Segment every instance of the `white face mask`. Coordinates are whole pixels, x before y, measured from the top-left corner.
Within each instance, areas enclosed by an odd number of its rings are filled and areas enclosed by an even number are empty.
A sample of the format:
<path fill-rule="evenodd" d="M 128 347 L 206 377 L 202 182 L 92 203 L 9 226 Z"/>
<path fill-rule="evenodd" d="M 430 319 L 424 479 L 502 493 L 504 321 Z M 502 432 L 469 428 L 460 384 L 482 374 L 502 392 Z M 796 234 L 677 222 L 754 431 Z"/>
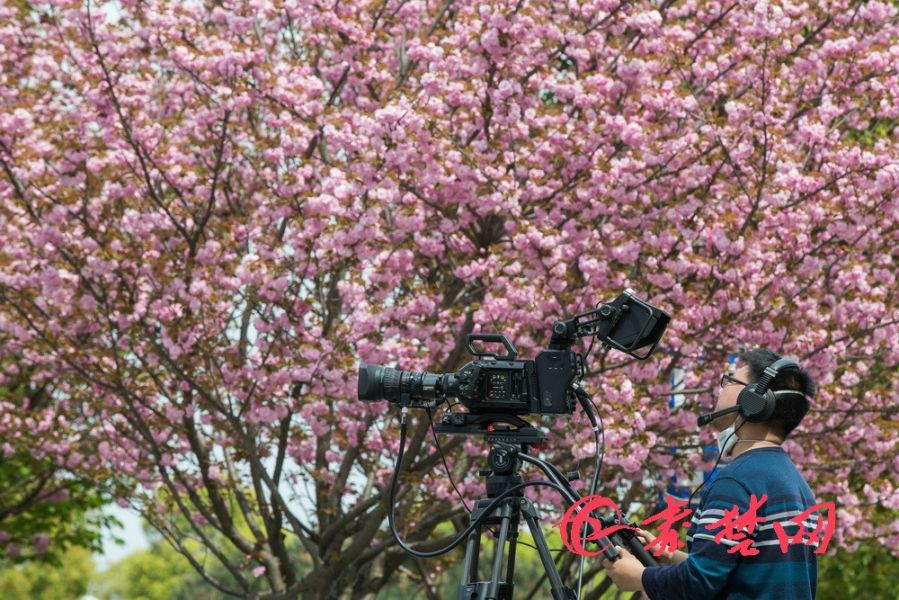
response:
<path fill-rule="evenodd" d="M 717 444 L 720 456 L 725 457 L 729 455 L 738 441 L 739 441 L 736 435 L 735 423 L 716 434 L 717 436 Z"/>

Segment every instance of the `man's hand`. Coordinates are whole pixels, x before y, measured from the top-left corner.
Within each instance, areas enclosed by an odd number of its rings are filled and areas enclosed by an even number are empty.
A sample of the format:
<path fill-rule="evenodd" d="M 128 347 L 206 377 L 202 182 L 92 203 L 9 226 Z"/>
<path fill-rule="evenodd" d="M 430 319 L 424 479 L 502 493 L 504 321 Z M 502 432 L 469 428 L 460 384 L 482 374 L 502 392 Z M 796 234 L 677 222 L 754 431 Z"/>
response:
<path fill-rule="evenodd" d="M 664 549 L 664 545 L 658 546 L 650 550 L 650 546 L 656 541 L 657 537 L 642 528 L 637 528 L 635 532 L 637 538 L 642 542 L 644 546 L 656 559 L 661 565 L 674 565 L 682 562 L 688 558 L 687 553 L 679 550 L 668 551 Z"/>
<path fill-rule="evenodd" d="M 616 545 L 616 549 L 622 557 L 613 562 L 603 558 L 602 563 L 609 576 L 619 589 L 623 591 L 643 591 L 642 580 L 642 574 L 645 568 L 630 552 Z"/>
<path fill-rule="evenodd" d="M 656 537 L 648 531 L 637 527 L 635 534 L 647 550 L 649 552 L 663 565 L 668 565 L 673 563 L 674 552 L 666 550 L 663 546 L 650 549 L 650 546 L 656 541 Z"/>

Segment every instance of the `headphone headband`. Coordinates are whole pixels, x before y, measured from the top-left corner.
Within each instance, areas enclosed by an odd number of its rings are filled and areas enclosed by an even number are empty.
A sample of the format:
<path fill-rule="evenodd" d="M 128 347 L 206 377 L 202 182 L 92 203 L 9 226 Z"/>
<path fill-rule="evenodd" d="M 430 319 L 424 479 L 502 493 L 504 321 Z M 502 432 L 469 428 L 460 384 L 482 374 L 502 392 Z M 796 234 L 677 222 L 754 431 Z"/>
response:
<path fill-rule="evenodd" d="M 770 365 L 766 367 L 755 388 L 756 393 L 763 394 L 768 390 L 771 383 L 781 371 L 789 369 L 800 369 L 799 365 L 794 359 L 788 358 L 780 358 Z"/>

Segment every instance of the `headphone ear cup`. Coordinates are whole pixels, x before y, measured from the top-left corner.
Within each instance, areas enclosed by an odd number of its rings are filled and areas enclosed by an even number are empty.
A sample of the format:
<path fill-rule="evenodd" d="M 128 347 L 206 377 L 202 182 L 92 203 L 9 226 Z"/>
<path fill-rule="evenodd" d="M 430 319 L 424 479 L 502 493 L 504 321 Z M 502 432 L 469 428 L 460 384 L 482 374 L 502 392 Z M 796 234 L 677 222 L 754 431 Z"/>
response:
<path fill-rule="evenodd" d="M 767 420 L 772 416 L 775 409 L 776 402 L 776 398 L 774 394 L 771 390 L 766 390 L 761 394 L 757 392 L 758 384 L 749 384 L 742 389 L 737 399 L 737 405 L 740 409 L 740 413 L 746 421 L 753 422 L 762 422 Z"/>

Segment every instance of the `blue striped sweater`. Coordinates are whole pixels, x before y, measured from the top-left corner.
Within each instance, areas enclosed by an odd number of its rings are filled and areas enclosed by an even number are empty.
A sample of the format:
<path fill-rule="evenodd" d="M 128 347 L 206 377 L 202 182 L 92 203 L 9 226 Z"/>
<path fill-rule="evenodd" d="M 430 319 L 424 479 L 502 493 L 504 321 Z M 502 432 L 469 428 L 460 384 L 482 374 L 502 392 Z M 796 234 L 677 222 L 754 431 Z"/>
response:
<path fill-rule="evenodd" d="M 688 559 L 678 565 L 646 568 L 641 579 L 650 600 L 736 600 L 749 599 L 806 600 L 815 598 L 817 583 L 816 543 L 790 543 L 784 553 L 774 523 L 779 523 L 786 535 L 795 535 L 800 527 L 790 520 L 816 504 L 811 490 L 786 453 L 779 447 L 748 450 L 719 470 L 718 475 L 702 493 L 698 509 L 694 511 L 687 537 Z M 751 503 L 758 508 L 756 514 L 765 520 L 755 524 L 754 531 L 730 536 L 738 539 L 715 539 L 724 526 L 718 522 L 736 507 L 741 515 L 749 511 Z M 738 551 L 727 552 L 746 539 L 745 546 L 756 555 L 744 556 Z M 805 520 L 806 532 L 814 529 L 819 518 L 816 512 Z M 765 494 L 768 498 L 759 506 L 759 501 Z"/>

